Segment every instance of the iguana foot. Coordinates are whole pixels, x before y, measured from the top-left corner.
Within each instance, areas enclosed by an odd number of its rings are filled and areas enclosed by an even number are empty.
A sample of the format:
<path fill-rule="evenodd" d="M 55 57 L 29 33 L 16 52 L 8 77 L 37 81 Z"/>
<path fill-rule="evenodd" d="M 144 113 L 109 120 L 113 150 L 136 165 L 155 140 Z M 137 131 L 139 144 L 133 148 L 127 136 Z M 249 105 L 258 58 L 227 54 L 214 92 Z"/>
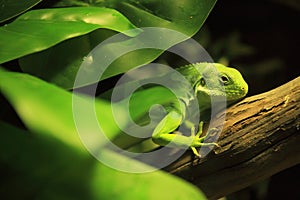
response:
<path fill-rule="evenodd" d="M 196 148 L 197 148 L 205 146 L 215 146 L 220 147 L 220 145 L 214 142 L 202 142 L 206 139 L 212 136 L 215 132 L 219 132 L 219 130 L 215 128 L 210 129 L 206 135 L 202 137 L 200 137 L 202 133 L 203 126 L 203 122 L 200 122 L 199 125 L 199 129 L 196 135 L 195 132 L 195 127 L 191 128 L 191 133 L 192 141 L 191 146 L 190 144 L 191 149 L 196 156 L 200 157 L 200 156 Z"/>

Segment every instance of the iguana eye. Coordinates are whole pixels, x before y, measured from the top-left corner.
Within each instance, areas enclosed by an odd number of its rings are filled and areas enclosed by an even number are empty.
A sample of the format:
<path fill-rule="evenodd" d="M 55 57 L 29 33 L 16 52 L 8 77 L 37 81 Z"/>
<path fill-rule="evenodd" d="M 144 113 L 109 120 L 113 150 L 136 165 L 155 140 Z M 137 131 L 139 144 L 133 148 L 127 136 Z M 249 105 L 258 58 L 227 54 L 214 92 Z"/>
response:
<path fill-rule="evenodd" d="M 200 80 L 200 84 L 201 86 L 205 86 L 206 82 L 205 82 L 204 78 L 201 78 Z"/>
<path fill-rule="evenodd" d="M 229 80 L 227 76 L 223 75 L 220 77 L 222 83 L 225 85 L 229 83 Z"/>

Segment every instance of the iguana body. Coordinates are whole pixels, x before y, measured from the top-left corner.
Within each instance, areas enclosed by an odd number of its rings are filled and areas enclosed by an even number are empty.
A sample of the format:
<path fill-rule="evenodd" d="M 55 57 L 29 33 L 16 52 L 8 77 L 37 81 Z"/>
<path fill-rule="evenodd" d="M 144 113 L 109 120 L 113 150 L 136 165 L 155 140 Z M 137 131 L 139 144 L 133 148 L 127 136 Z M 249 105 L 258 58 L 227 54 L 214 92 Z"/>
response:
<path fill-rule="evenodd" d="M 167 115 L 162 119 L 154 130 L 152 136 L 152 140 L 157 144 L 163 146 L 169 145 L 168 146 L 180 148 L 191 148 L 196 155 L 199 155 L 195 148 L 208 145 L 216 145 L 216 143 L 203 143 L 205 137 L 200 137 L 202 130 L 202 121 L 199 126 L 188 120 L 189 116 L 195 114 L 193 111 L 186 112 L 192 104 L 196 103 L 198 107 L 195 112 L 200 112 L 200 114 L 205 110 L 209 109 L 213 100 L 214 103 L 224 101 L 231 102 L 240 99 L 246 95 L 248 91 L 248 86 L 239 71 L 233 68 L 230 68 L 218 63 L 197 63 L 195 64 L 187 65 L 177 69 L 177 71 L 181 73 L 190 85 L 179 83 L 177 88 L 174 89 L 180 90 L 179 95 L 176 95 L 180 101 L 174 102 L 167 108 Z M 187 124 L 187 126 L 191 131 L 190 136 L 180 135 L 173 132 L 182 124 Z M 194 132 L 198 126 L 198 133 Z"/>

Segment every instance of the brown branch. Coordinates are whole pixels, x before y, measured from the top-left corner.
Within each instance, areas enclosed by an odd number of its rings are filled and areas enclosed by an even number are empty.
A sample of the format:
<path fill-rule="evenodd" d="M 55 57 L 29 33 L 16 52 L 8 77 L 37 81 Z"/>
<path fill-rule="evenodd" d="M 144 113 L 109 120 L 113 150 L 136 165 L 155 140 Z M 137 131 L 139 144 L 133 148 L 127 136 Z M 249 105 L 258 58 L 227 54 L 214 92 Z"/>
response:
<path fill-rule="evenodd" d="M 169 166 L 166 170 L 183 178 L 190 181 L 199 187 L 206 194 L 209 199 L 215 199 L 243 188 L 292 166 L 300 163 L 300 77 L 275 89 L 265 93 L 249 97 L 227 109 L 226 112 L 225 124 L 222 123 L 225 116 L 225 112 L 218 114 L 216 118 L 211 122 L 216 128 L 224 127 L 218 142 L 222 148 L 215 148 L 209 155 L 204 158 L 199 160 L 188 153 L 175 163 Z"/>

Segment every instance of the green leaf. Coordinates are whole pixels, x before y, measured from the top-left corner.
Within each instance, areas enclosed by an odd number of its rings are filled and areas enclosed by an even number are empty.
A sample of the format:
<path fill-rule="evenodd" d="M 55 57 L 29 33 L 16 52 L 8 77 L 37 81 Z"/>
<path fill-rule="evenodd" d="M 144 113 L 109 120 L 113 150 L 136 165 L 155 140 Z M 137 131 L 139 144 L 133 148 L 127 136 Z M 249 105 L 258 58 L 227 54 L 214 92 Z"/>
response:
<path fill-rule="evenodd" d="M 163 87 L 155 87 L 139 91 L 131 97 L 129 109 L 127 106 L 126 99 L 113 104 L 102 99 L 95 99 L 95 102 L 91 97 L 75 95 L 56 86 L 48 83 L 28 74 L 19 73 L 4 71 L 0 69 L 0 92 L 7 98 L 29 130 L 40 134 L 49 135 L 58 139 L 62 142 L 71 147 L 84 152 L 85 150 L 82 145 L 82 140 L 90 147 L 95 147 L 99 148 L 107 143 L 107 139 L 103 137 L 103 133 L 110 141 L 119 140 L 115 142 L 122 147 L 128 147 L 143 140 L 142 138 L 136 138 L 121 132 L 119 125 L 123 128 L 132 120 L 128 117 L 127 108 L 131 119 L 135 121 L 147 114 L 153 104 L 163 105 L 174 100 L 176 98 L 171 91 Z M 99 124 L 102 130 L 100 133 Z"/>
<path fill-rule="evenodd" d="M 102 80 L 127 71 L 133 68 L 150 62 L 157 58 L 164 50 L 186 39 L 196 33 L 203 24 L 209 13 L 217 0 L 205 0 L 207 1 L 197 0 L 175 1 L 170 0 L 160 1 L 156 0 L 150 1 L 136 1 L 129 0 L 125 1 L 95 1 L 92 5 L 108 6 L 116 9 L 125 15 L 131 21 L 139 27 L 145 27 L 164 28 L 176 31 L 186 36 L 173 40 L 168 36 L 164 36 L 157 33 L 151 38 L 153 42 L 157 41 L 169 43 L 163 46 L 163 50 L 158 48 L 154 49 L 148 48 L 136 50 L 118 58 L 111 64 L 105 73 L 101 78 L 86 83 L 85 85 L 94 83 L 100 79 Z M 32 74 L 54 83 L 64 88 L 69 89 L 73 87 L 76 74 L 85 56 L 96 46 L 101 42 L 110 36 L 112 36 L 111 32 L 105 30 L 97 31 L 81 37 L 61 43 L 45 51 L 30 55 L 20 59 L 20 63 L 21 67 L 24 71 Z M 123 45 L 124 43 L 131 44 L 135 44 L 138 40 L 134 38 L 130 38 L 126 41 L 125 39 L 118 44 Z M 114 51 L 106 53 L 109 55 L 114 55 Z M 83 85 L 77 85 L 78 88 Z"/>
<path fill-rule="evenodd" d="M 126 200 L 137 199 L 155 200 L 160 199 L 174 199 L 183 200 L 187 199 L 192 200 L 205 200 L 206 198 L 203 193 L 199 191 L 196 187 L 174 176 L 170 176 L 166 173 L 162 171 L 157 171 L 148 173 L 140 174 L 134 174 L 117 171 L 103 165 L 96 168 L 95 169 L 94 179 L 91 185 L 94 190 L 100 194 L 110 198 L 107 199 L 110 199 Z M 102 155 L 108 158 L 114 159 L 117 164 L 122 165 L 137 165 L 138 161 L 132 160 L 128 163 L 128 159 L 110 151 L 103 151 Z M 170 190 L 170 188 L 180 188 L 180 190 L 172 190 L 172 192 L 165 192 Z M 138 165 L 143 168 L 147 168 L 143 164 Z M 100 184 L 103 187 L 99 187 Z"/>
<path fill-rule="evenodd" d="M 117 200 L 126 199 L 143 199 L 147 200 L 166 199 L 205 199 L 204 195 L 194 186 L 176 177 L 171 176 L 164 172 L 159 171 L 143 174 L 126 173 L 115 170 L 106 166 L 95 160 L 86 154 L 80 154 L 75 150 L 68 147 L 58 140 L 45 135 L 33 134 L 29 132 L 18 129 L 0 121 L 0 162 L 6 174 L 9 173 L 9 177 L 1 177 L 6 182 L 0 186 L 1 197 L 6 197 L 12 199 L 22 199 L 33 196 L 37 199 L 68 199 L 79 200 L 86 199 L 95 200 L 99 199 L 108 200 L 113 198 Z M 110 151 L 105 150 L 101 153 L 108 159 L 113 159 L 121 165 L 138 165 L 142 168 L 152 168 L 150 167 L 119 155 Z M 165 192 L 171 187 L 180 189 L 171 193 Z"/>
<path fill-rule="evenodd" d="M 78 149 L 70 148 L 60 141 L 48 135 L 39 134 L 35 134 L 25 131 L 4 123 L 0 121 L 0 160 L 1 166 L 5 166 L 5 173 L 10 174 L 8 178 L 2 179 L 2 183 L 0 189 L 1 197 L 8 199 L 23 199 L 26 197 L 40 197 L 40 199 L 48 199 L 52 196 L 64 199 L 90 199 L 89 180 L 91 179 L 93 167 L 95 162 L 92 158 L 85 153 L 78 151 Z M 18 191 L 17 193 L 13 191 Z"/>
<path fill-rule="evenodd" d="M 97 44 L 109 37 L 113 36 L 115 32 L 105 29 L 98 29 L 89 34 L 70 39 L 66 41 L 62 42 L 51 48 L 34 54 L 31 54 L 20 59 L 19 58 L 19 63 L 23 71 L 34 75 L 67 89 L 73 88 L 75 78 L 79 67 L 83 61 L 85 56 L 90 52 L 93 47 Z"/>
<path fill-rule="evenodd" d="M 121 32 L 127 30 L 135 28 L 135 26 L 128 21 L 123 15 L 113 9 L 94 7 L 76 7 L 74 8 L 46 9 L 30 11 L 17 18 L 15 21 L 0 28 L 0 63 L 2 63 L 36 52 L 46 49 L 62 41 L 78 36 L 83 35 L 100 28 L 105 28 Z M 140 32 L 136 30 L 131 32 L 127 32 L 129 36 L 134 36 Z"/>
<path fill-rule="evenodd" d="M 25 0 L 27 1 L 21 0 L 13 0 L 15 1 L 9 0 L 0 0 L 0 23 L 1 23 L 18 15 L 22 13 L 36 5 L 40 2 L 43 0 Z"/>
<path fill-rule="evenodd" d="M 93 99 L 85 96 L 74 95 L 54 85 L 50 84 L 35 77 L 27 74 L 4 71 L 0 69 L 0 90 L 10 102 L 24 123 L 31 131 L 41 133 L 55 137 L 69 146 L 82 150 L 82 143 L 78 134 L 78 131 L 86 133 L 85 138 L 92 137 L 90 145 L 104 145 L 107 141 L 93 139 L 94 135 L 92 133 L 99 133 L 98 121 L 104 133 L 111 141 L 121 132 L 115 121 L 115 117 L 111 109 L 111 104 L 104 100 L 96 99 L 94 103 Z M 133 119 L 136 120 L 147 113 L 150 108 L 153 104 L 164 104 L 174 99 L 174 94 L 167 89 L 162 87 L 156 87 L 141 91 L 135 94 L 131 102 L 130 113 Z M 118 112 L 118 124 L 125 126 L 129 121 L 126 114 L 127 104 L 122 101 L 113 105 Z M 121 137 L 126 146 L 130 146 L 132 143 L 142 140 L 139 138 L 135 139 L 129 138 L 125 135 Z M 94 116 L 94 110 L 87 109 L 95 106 L 96 122 L 91 118 Z M 74 118 L 74 112 L 78 116 Z M 149 95 L 154 93 L 158 95 Z"/>
<path fill-rule="evenodd" d="M 138 174 L 121 172 L 104 165 L 91 158 L 87 151 L 82 144 L 75 127 L 72 109 L 72 98 L 70 93 L 64 90 L 30 75 L 0 70 L 0 91 L 8 100 L 31 132 L 24 132 L 0 122 L 0 161 L 13 170 L 17 170 L 18 174 L 11 182 L 7 182 L 5 189 L 23 192 L 24 196 L 33 194 L 41 199 L 112 199 L 154 199 L 165 198 L 176 199 L 205 199 L 204 195 L 195 187 L 178 178 L 171 176 L 164 172 L 159 171 L 143 174 Z M 110 105 L 98 99 L 95 103 L 96 109 L 99 113 L 98 118 L 103 128 L 110 133 L 109 136 L 114 136 L 119 131 L 110 115 Z M 104 159 L 135 169 L 153 170 L 149 166 L 122 156 L 104 148 L 99 153 Z M 89 97 L 77 97 L 77 101 L 82 103 L 82 109 L 85 110 L 89 103 L 94 103 Z M 96 131 L 95 127 L 89 127 L 90 117 L 85 122 L 85 134 Z M 182 188 L 171 193 L 164 193 L 170 188 Z M 21 189 L 16 189 L 16 183 Z"/>
<path fill-rule="evenodd" d="M 94 0 L 88 2 L 90 6 L 108 7 L 116 9 L 122 13 L 131 21 L 138 27 L 159 27 L 166 28 L 178 31 L 182 33 L 190 36 L 196 33 L 201 27 L 217 0 L 186 0 L 182 1 L 166 0 L 163 1 L 159 0 L 121 0 Z M 54 6 L 74 6 L 81 5 L 78 1 L 70 0 L 61 0 Z"/>
<path fill-rule="evenodd" d="M 122 13 L 138 27 L 161 27 L 170 29 L 178 31 L 189 36 L 191 36 L 197 32 L 200 29 L 216 2 L 216 0 L 187 0 L 183 1 L 165 0 L 164 1 L 158 0 L 128 0 L 122 1 L 114 0 L 114 7 Z"/>
<path fill-rule="evenodd" d="M 0 69 L 0 90 L 10 102 L 26 126 L 33 132 L 37 132 L 41 134 L 50 135 L 59 139 L 59 140 L 72 147 L 84 151 L 79 135 L 77 133 L 77 129 L 73 115 L 74 109 L 72 104 L 75 100 L 77 104 L 77 112 L 83 113 L 79 120 L 83 123 L 84 127 L 80 130 L 88 133 L 98 131 L 98 127 L 92 124 L 92 121 L 86 116 L 84 114 L 91 114 L 85 109 L 89 106 L 95 106 L 97 111 L 97 117 L 106 133 L 108 133 L 107 137 L 112 138 L 120 131 L 114 122 L 109 103 L 105 101 L 98 100 L 94 103 L 92 99 L 82 96 L 74 95 L 72 98 L 72 94 L 56 86 L 43 81 L 33 76 L 21 73 L 7 72 Z M 102 144 L 106 141 L 97 141 L 98 146 Z"/>

